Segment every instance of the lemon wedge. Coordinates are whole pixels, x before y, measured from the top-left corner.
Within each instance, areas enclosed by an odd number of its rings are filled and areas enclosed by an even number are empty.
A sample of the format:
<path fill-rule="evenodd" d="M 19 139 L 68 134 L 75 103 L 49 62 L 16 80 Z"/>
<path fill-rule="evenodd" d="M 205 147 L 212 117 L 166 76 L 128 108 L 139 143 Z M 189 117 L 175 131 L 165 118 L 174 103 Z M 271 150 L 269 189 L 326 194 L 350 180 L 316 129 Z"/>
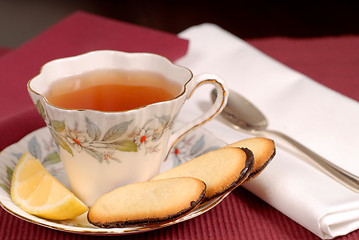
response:
<path fill-rule="evenodd" d="M 84 213 L 88 210 L 88 207 L 45 169 L 42 165 L 40 161 L 27 152 L 21 157 L 14 171 L 11 186 L 11 197 L 14 203 L 18 205 L 20 208 L 29 213 L 44 218 L 54 220 L 62 220 L 74 218 Z"/>

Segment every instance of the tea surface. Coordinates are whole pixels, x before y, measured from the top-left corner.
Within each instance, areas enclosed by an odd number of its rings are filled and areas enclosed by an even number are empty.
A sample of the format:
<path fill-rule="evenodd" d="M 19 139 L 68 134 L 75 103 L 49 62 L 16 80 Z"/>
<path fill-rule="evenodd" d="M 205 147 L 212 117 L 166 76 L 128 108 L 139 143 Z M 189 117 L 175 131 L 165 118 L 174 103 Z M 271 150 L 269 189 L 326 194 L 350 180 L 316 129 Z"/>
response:
<path fill-rule="evenodd" d="M 60 79 L 50 86 L 50 90 L 45 95 L 49 102 L 58 107 L 69 109 L 88 109 L 104 111 L 123 111 L 133 109 L 157 102 L 165 101 L 173 98 L 179 95 L 181 89 L 180 85 L 172 81 L 157 73 L 144 71 L 104 70 L 98 70 L 71 77 Z"/>

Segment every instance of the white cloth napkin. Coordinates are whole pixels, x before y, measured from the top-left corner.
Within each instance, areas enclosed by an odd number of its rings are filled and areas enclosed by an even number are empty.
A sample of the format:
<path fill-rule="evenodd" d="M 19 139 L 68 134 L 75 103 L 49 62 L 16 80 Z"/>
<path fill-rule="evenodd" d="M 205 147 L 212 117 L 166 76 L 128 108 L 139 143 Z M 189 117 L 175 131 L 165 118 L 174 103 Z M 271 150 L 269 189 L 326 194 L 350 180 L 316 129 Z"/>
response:
<path fill-rule="evenodd" d="M 188 54 L 176 63 L 189 68 L 196 74 L 204 72 L 214 73 L 223 78 L 231 89 L 236 91 L 244 96 L 262 110 L 270 122 L 269 128 L 281 131 L 289 135 L 332 162 L 359 176 L 359 103 L 323 86 L 267 56 L 242 40 L 213 24 L 202 24 L 188 29 L 180 33 L 180 37 L 190 40 L 190 44 Z M 359 228 L 359 194 L 352 192 L 313 167 L 294 154 L 287 151 L 279 146 L 276 157 L 260 176 L 244 186 L 250 191 L 321 238 L 329 239 L 346 234 Z M 185 104 L 180 117 L 180 121 L 197 114 L 209 104 L 209 90 L 205 87 L 197 90 L 190 99 L 191 104 Z M 216 118 L 203 126 L 225 142 L 231 143 L 249 136 L 232 129 Z"/>

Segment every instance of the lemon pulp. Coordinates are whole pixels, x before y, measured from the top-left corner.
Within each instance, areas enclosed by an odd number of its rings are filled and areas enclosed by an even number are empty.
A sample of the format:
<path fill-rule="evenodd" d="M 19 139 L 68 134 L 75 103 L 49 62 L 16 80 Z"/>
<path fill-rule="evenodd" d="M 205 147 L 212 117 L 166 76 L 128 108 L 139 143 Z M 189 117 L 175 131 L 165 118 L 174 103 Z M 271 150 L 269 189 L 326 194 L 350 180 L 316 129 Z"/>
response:
<path fill-rule="evenodd" d="M 21 157 L 14 171 L 11 186 L 11 197 L 14 203 L 18 205 L 20 208 L 29 213 L 44 218 L 54 220 L 62 220 L 74 218 L 84 213 L 88 210 L 88 207 L 53 176 L 43 167 L 40 161 L 27 152 Z"/>

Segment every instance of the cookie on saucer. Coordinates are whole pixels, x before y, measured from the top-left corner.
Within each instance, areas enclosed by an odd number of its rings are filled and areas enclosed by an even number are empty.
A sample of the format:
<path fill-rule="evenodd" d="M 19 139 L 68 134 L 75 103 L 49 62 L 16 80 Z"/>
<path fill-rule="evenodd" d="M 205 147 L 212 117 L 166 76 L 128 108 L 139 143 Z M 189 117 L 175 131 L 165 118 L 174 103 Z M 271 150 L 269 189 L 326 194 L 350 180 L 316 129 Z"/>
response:
<path fill-rule="evenodd" d="M 98 199 L 90 209 L 88 213 L 88 219 L 90 223 L 99 227 L 109 228 L 118 227 L 141 226 L 159 224 L 174 220 L 188 213 L 197 207 L 204 197 L 206 186 L 204 182 L 198 179 L 186 177 L 188 178 L 174 178 L 154 181 L 150 181 L 130 184 L 116 189 L 104 195 Z"/>
<path fill-rule="evenodd" d="M 190 177 L 197 178 L 205 182 L 207 187 L 204 202 L 208 201 L 216 197 L 224 194 L 232 190 L 244 181 L 252 171 L 254 160 L 252 152 L 246 148 L 241 149 L 236 147 L 225 147 L 204 154 L 189 161 L 166 171 L 154 177 L 152 180 L 167 179 L 178 177 Z"/>
<path fill-rule="evenodd" d="M 276 151 L 275 144 L 273 140 L 267 138 L 261 137 L 255 137 L 251 138 L 248 138 L 231 144 L 226 147 L 231 147 L 246 148 L 250 149 L 254 156 L 254 165 L 252 171 L 249 175 L 246 181 L 248 181 L 254 178 L 260 174 L 271 161 L 275 155 Z"/>

